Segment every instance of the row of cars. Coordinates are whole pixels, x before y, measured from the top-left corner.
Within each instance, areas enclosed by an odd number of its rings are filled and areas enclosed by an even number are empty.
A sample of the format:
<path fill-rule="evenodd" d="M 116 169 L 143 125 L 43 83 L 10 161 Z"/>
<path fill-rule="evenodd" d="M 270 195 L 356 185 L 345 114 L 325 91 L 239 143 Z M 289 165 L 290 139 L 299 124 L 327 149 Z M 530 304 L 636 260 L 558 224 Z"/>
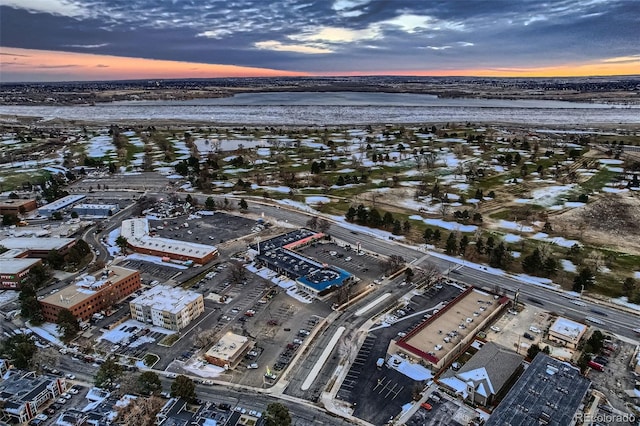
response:
<path fill-rule="evenodd" d="M 305 329 L 301 329 L 298 333 L 296 338 L 293 339 L 292 343 L 288 343 L 284 351 L 280 355 L 277 361 L 274 366 L 274 371 L 280 371 L 284 369 L 290 363 L 299 347 L 303 342 L 306 337 L 310 335 L 310 331 Z"/>

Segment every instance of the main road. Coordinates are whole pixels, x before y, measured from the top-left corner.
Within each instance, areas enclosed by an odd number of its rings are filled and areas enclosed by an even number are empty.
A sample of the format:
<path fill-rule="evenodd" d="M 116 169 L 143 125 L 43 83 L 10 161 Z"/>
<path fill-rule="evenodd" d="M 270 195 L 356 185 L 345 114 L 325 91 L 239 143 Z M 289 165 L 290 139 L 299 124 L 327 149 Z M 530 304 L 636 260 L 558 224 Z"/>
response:
<path fill-rule="evenodd" d="M 289 410 L 293 420 L 292 425 L 333 425 L 340 426 L 353 424 L 346 420 L 332 415 L 319 406 L 293 398 L 289 398 L 280 395 L 274 396 L 247 388 L 217 385 L 211 386 L 196 384 L 196 396 L 205 401 L 212 401 L 218 403 L 226 403 L 234 407 L 238 406 L 250 410 L 255 410 L 259 412 L 264 412 L 269 404 L 275 402 L 283 402 Z M 82 361 L 73 359 L 70 355 L 60 356 L 58 368 L 64 373 L 73 373 L 76 377 L 76 381 L 85 385 L 91 385 L 98 368 Z M 159 375 L 164 390 L 168 391 L 171 387 L 172 379 Z"/>
<path fill-rule="evenodd" d="M 455 276 L 449 276 L 460 282 L 478 287 L 492 289 L 498 288 L 513 295 L 518 290 L 520 294 L 520 301 L 528 304 L 532 303 L 573 319 L 582 321 L 587 317 L 596 318 L 602 322 L 598 327 L 628 338 L 638 338 L 633 330 L 640 327 L 640 313 L 635 314 L 591 299 L 581 299 L 577 301 L 564 293 L 542 285 L 522 281 L 506 274 L 496 274 L 474 267 L 466 266 L 463 260 L 454 261 L 435 256 L 426 251 L 415 248 L 395 240 L 386 240 L 365 227 L 343 226 L 339 222 L 333 221 L 329 233 L 335 238 L 355 246 L 358 242 L 362 249 L 388 256 L 393 255 L 402 256 L 406 261 L 423 268 L 434 267 L 443 274 L 455 267 Z M 249 211 L 255 214 L 264 215 L 295 226 L 304 226 L 311 217 L 309 213 L 283 206 L 270 204 L 264 201 L 246 199 L 249 205 Z"/>

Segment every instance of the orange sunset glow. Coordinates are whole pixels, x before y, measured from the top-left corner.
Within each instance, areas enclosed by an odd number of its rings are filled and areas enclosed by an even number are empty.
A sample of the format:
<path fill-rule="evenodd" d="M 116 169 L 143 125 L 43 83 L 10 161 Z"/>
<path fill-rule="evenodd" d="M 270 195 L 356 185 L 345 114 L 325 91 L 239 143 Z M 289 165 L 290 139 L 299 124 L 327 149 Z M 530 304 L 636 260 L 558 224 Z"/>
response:
<path fill-rule="evenodd" d="M 9 71 L 15 74 L 22 72 L 26 74 L 32 73 L 45 74 L 52 78 L 59 76 L 58 80 L 109 80 L 132 79 L 206 78 L 229 77 L 303 76 L 308 74 L 282 70 L 226 65 L 210 64 L 122 57 L 103 55 L 9 48 L 0 48 L 0 61 L 2 73 Z"/>
<path fill-rule="evenodd" d="M 512 77 L 561 77 L 623 75 L 637 74 L 640 69 L 640 56 L 634 56 L 606 59 L 589 63 L 569 64 L 545 67 L 512 68 L 405 70 L 391 69 L 372 71 L 329 72 L 307 73 L 275 69 L 161 60 L 66 52 L 10 48 L 0 48 L 0 61 L 2 73 L 46 75 L 49 79 L 60 80 L 142 79 L 244 77 L 297 76 L 318 76 L 341 75 L 350 76 L 367 75 L 448 76 Z"/>

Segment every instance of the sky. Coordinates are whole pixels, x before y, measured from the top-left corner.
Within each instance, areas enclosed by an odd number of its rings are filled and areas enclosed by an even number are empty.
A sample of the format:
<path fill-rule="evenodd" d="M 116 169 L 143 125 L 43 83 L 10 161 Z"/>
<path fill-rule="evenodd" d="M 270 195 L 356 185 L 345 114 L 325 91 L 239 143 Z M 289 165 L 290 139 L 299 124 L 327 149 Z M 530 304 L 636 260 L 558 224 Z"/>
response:
<path fill-rule="evenodd" d="M 386 0 L 0 0 L 0 81 L 46 81 L 273 76 L 395 75 L 546 76 L 618 75 L 640 74 L 640 0 Z"/>

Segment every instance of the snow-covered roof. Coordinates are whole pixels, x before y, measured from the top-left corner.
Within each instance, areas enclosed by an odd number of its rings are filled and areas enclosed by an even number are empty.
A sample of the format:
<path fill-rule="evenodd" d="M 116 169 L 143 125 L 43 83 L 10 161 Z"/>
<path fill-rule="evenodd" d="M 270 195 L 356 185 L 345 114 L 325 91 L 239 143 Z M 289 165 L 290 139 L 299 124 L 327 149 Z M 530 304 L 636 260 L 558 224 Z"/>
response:
<path fill-rule="evenodd" d="M 56 237 L 46 238 L 20 237 L 16 237 L 14 238 L 7 238 L 1 241 L 0 244 L 6 248 L 11 249 L 36 250 L 61 250 L 76 240 L 72 238 L 54 238 Z"/>
<path fill-rule="evenodd" d="M 147 218 L 136 218 L 123 221 L 121 227 L 121 234 L 131 246 L 137 248 L 157 251 L 165 253 L 169 256 L 174 255 L 194 257 L 205 257 L 211 254 L 215 254 L 217 250 L 215 246 L 171 239 L 159 237 L 153 237 L 149 235 L 149 226 Z"/>
<path fill-rule="evenodd" d="M 0 274 L 19 274 L 25 270 L 30 268 L 34 265 L 41 262 L 40 259 L 26 258 L 12 258 L 0 257 Z"/>
<path fill-rule="evenodd" d="M 488 373 L 484 367 L 480 367 L 480 368 L 457 374 L 458 377 L 465 382 L 472 381 L 473 383 L 484 382 L 488 385 L 488 390 L 491 394 L 495 394 L 495 391 Z"/>
<path fill-rule="evenodd" d="M 152 309 L 158 311 L 169 312 L 173 314 L 177 314 L 182 311 L 193 302 L 203 298 L 202 294 L 192 291 L 183 289 L 179 287 L 171 287 L 162 285 L 158 285 L 146 291 L 141 295 L 132 300 L 130 304 L 150 307 Z"/>
<path fill-rule="evenodd" d="M 235 334 L 231 332 L 227 332 L 220 340 L 207 351 L 206 356 L 223 360 L 228 361 L 234 357 L 238 351 L 242 350 L 248 339 L 247 337 Z"/>
<path fill-rule="evenodd" d="M 586 330 L 587 326 L 568 319 L 559 316 L 550 328 L 549 332 L 552 332 L 556 334 L 567 338 L 567 340 L 575 340 L 579 339 Z"/>
<path fill-rule="evenodd" d="M 40 207 L 38 210 L 42 213 L 43 212 L 54 212 L 62 209 L 87 197 L 86 195 L 78 194 L 73 195 L 69 195 L 54 201 L 50 203 Z"/>
<path fill-rule="evenodd" d="M 467 385 L 465 382 L 454 376 L 451 377 L 443 378 L 438 381 L 442 384 L 445 385 L 451 389 L 457 394 L 461 394 L 465 400 L 468 396 L 467 389 Z"/>

